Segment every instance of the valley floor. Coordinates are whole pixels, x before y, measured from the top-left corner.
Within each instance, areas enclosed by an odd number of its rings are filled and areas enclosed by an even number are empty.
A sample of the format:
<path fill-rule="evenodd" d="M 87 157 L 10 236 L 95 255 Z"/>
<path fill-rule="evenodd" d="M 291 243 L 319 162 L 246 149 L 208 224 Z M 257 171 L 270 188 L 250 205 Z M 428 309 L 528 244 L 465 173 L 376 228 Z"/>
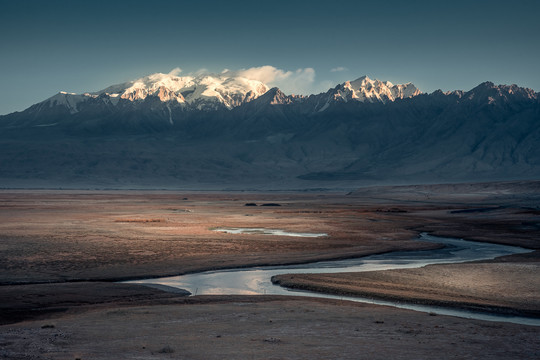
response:
<path fill-rule="evenodd" d="M 1 357 L 9 359 L 257 359 L 486 359 L 537 359 L 540 354 L 540 328 L 506 323 L 494 323 L 441 316 L 357 303 L 299 298 L 270 298 L 262 297 L 233 297 L 209 300 L 205 298 L 183 303 L 96 307 L 88 310 L 38 321 L 28 321 L 0 327 Z"/>
<path fill-rule="evenodd" d="M 540 248 L 540 219 L 538 182 L 453 187 L 404 187 L 363 189 L 349 194 L 313 193 L 296 194 L 140 192 L 0 191 L 0 359 L 173 358 L 201 359 L 224 358 L 318 358 L 371 359 L 456 358 L 531 359 L 540 357 L 539 327 L 503 323 L 495 323 L 426 314 L 379 306 L 298 297 L 208 296 L 187 297 L 141 286 L 113 283 L 118 280 L 181 274 L 203 270 L 265 264 L 279 264 L 359 256 L 397 250 L 433 248 L 433 244 L 412 241 L 420 232 L 517 245 L 536 250 Z M 491 306 L 508 294 L 513 298 L 499 307 L 539 311 L 538 251 L 529 254 L 477 264 L 431 266 L 422 269 L 370 274 L 366 277 L 350 279 L 358 287 L 382 290 L 403 287 L 409 294 L 397 293 L 391 296 L 428 298 L 432 301 L 448 301 L 450 282 L 455 296 L 475 297 L 479 305 Z M 214 227 L 253 227 L 328 234 L 325 238 L 299 238 L 253 234 L 238 235 L 213 232 Z M 489 273 L 499 274 L 497 281 L 487 277 Z M 312 281 L 327 281 L 322 275 Z M 260 206 L 271 203 L 280 206 Z"/>

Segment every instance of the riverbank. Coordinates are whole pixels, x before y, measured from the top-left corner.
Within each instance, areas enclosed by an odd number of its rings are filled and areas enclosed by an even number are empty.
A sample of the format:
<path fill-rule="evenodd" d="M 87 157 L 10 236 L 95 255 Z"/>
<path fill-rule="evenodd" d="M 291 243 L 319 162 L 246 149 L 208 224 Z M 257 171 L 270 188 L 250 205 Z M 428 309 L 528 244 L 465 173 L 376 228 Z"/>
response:
<path fill-rule="evenodd" d="M 286 274 L 274 276 L 271 282 L 292 289 L 306 290 L 341 296 L 354 296 L 407 303 L 437 306 L 510 315 L 540 317 L 540 277 L 540 258 L 529 255 L 526 259 L 530 261 L 508 262 L 492 261 L 488 263 L 478 262 L 474 263 L 439 265 L 429 265 L 421 268 L 332 274 Z"/>
<path fill-rule="evenodd" d="M 89 282 L 71 283 L 33 284 L 5 286 L 0 287 L 0 325 L 12 324 L 28 320 L 43 319 L 61 317 L 73 312 L 78 313 L 102 307 L 112 308 L 133 305 L 159 304 L 185 297 L 190 294 L 179 289 L 175 292 L 161 290 L 144 286 L 116 283 Z"/>

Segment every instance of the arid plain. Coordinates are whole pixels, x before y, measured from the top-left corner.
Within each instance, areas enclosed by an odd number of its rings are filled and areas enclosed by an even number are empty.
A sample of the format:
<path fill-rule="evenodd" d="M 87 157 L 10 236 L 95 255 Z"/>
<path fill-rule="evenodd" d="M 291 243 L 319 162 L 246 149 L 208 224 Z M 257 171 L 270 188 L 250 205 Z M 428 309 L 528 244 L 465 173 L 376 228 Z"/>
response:
<path fill-rule="evenodd" d="M 0 357 L 8 359 L 98 359 L 167 358 L 190 359 L 306 358 L 380 359 L 447 358 L 534 359 L 540 357 L 540 327 L 471 320 L 358 303 L 300 297 L 260 296 L 187 296 L 138 285 L 115 283 L 123 280 L 175 275 L 207 270 L 270 264 L 302 263 L 317 260 L 356 257 L 399 250 L 431 249 L 437 245 L 416 241 L 419 232 L 526 247 L 534 252 L 477 263 L 429 266 L 419 269 L 350 274 L 339 279 L 326 275 L 288 278 L 288 284 L 340 294 L 355 294 L 460 307 L 472 306 L 488 311 L 505 311 L 539 317 L 540 311 L 540 283 L 537 275 L 540 268 L 540 182 L 503 183 L 366 188 L 348 193 L 315 192 L 219 193 L 148 191 L 25 191 L 5 190 L 0 192 Z M 327 233 L 328 237 L 308 238 L 254 234 L 235 235 L 212 231 L 218 227 L 235 227 L 281 229 L 298 232 Z"/>

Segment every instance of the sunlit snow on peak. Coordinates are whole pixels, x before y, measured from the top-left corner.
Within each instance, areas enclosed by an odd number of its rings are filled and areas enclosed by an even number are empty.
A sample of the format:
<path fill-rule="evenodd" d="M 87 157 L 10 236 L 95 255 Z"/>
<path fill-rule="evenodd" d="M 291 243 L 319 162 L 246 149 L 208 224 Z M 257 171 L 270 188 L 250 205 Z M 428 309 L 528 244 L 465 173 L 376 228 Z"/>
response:
<path fill-rule="evenodd" d="M 343 99 L 353 99 L 358 101 L 367 102 L 379 101 L 383 102 L 412 97 L 421 94 L 421 91 L 415 87 L 412 83 L 402 84 L 395 85 L 389 81 L 372 80 L 367 76 L 363 76 L 353 81 L 348 81 L 342 84 L 342 89 L 337 96 Z"/>
<path fill-rule="evenodd" d="M 96 93 L 99 94 L 119 94 L 120 98 L 132 101 L 143 100 L 149 96 L 157 96 L 161 101 L 192 105 L 200 109 L 217 106 L 208 103 L 220 104 L 230 109 L 255 98 L 268 91 L 268 87 L 260 81 L 250 79 L 240 76 L 234 76 L 229 72 L 218 74 L 201 73 L 195 76 L 176 76 L 180 71 L 172 71 L 168 74 L 158 73 L 152 74 L 124 84 L 114 85 Z"/>

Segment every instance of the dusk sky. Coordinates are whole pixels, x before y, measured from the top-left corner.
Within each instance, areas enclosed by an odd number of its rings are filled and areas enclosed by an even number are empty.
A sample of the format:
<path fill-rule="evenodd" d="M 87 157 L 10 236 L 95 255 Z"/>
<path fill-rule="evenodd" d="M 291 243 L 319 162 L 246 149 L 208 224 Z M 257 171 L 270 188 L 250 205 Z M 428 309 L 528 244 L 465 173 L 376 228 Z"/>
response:
<path fill-rule="evenodd" d="M 357 1 L 188 1 L 0 1 L 0 77 L 0 114 L 20 111 L 61 91 L 76 92 L 97 91 L 110 85 L 127 81 L 158 72 L 167 73 L 174 69 L 182 76 L 202 70 L 218 73 L 225 69 L 238 70 L 269 65 L 274 73 L 285 74 L 275 84 L 287 93 L 318 93 L 347 80 L 353 80 L 363 75 L 396 83 L 412 82 L 423 91 L 469 89 L 487 80 L 500 84 L 514 84 L 540 91 L 540 1 L 402 1 L 367 2 Z"/>

